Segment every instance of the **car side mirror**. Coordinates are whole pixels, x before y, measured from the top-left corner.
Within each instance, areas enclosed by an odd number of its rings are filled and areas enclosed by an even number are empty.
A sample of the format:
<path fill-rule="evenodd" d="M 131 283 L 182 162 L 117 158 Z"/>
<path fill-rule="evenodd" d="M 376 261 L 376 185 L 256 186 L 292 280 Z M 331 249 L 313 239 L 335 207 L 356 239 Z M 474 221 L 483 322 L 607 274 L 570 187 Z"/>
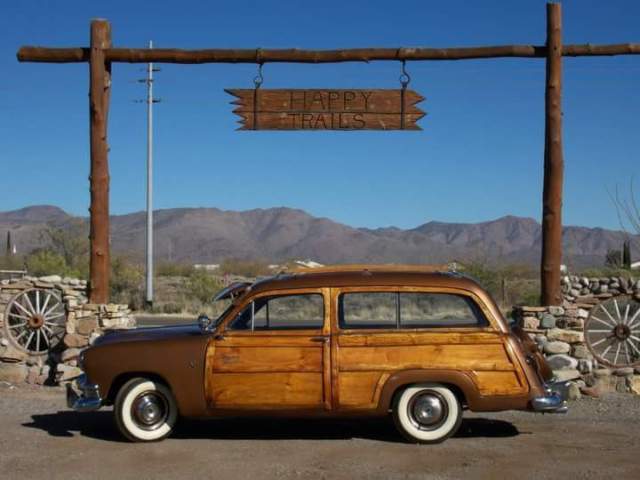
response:
<path fill-rule="evenodd" d="M 203 332 L 206 332 L 211 330 L 213 326 L 213 322 L 206 314 L 202 314 L 197 317 L 197 322 Z"/>

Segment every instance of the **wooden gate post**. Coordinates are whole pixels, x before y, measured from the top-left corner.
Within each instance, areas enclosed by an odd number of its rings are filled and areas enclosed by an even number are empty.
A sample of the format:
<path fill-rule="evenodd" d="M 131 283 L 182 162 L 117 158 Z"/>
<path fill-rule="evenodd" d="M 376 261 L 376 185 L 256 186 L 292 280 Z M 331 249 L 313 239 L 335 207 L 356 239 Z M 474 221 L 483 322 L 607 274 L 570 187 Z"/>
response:
<path fill-rule="evenodd" d="M 549 3 L 547 7 L 547 37 L 545 115 L 544 183 L 543 192 L 541 282 L 541 305 L 558 305 L 562 302 L 560 286 L 560 270 L 562 258 L 562 216 L 563 165 L 561 88 L 562 76 L 562 35 L 561 4 Z"/>
<path fill-rule="evenodd" d="M 90 282 L 89 294 L 91 303 L 107 303 L 109 295 L 110 267 L 109 223 L 109 181 L 107 127 L 111 80 L 111 64 L 105 59 L 105 49 L 111 48 L 111 28 L 109 22 L 99 19 L 91 21 L 89 66 L 90 74 L 90 154 L 91 158 L 90 179 Z"/>

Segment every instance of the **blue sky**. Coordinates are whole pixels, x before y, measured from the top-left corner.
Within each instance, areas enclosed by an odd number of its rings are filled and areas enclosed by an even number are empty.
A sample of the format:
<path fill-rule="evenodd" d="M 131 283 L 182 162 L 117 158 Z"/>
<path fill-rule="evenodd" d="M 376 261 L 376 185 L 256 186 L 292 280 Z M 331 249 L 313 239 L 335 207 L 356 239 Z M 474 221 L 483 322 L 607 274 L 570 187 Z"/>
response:
<path fill-rule="evenodd" d="M 203 206 L 234 210 L 287 206 L 356 226 L 385 226 L 414 227 L 427 221 L 476 222 L 510 214 L 540 218 L 543 165 L 544 60 L 498 59 L 473 61 L 408 63 L 413 88 L 425 96 L 423 132 L 236 132 L 236 119 L 223 88 L 250 88 L 257 69 L 252 65 L 162 65 L 154 88 L 163 101 L 155 109 L 156 208 Z M 55 204 L 74 214 L 87 215 L 89 155 L 88 130 L 88 73 L 86 64 L 18 64 L 15 54 L 20 45 L 87 46 L 90 18 L 101 17 L 111 20 L 114 46 L 144 47 L 150 39 L 158 47 L 208 48 L 338 48 L 372 46 L 462 46 L 500 44 L 544 44 L 545 1 L 332 1 L 199 1 L 26 1 L 1 3 L 0 17 L 0 211 L 35 204 Z M 638 170 L 640 146 L 637 118 L 640 113 L 640 56 L 564 59 L 565 224 L 618 228 L 618 222 L 605 188 L 627 184 Z M 127 213 L 145 208 L 146 106 L 132 101 L 144 97 L 144 87 L 134 81 L 142 76 L 141 65 L 115 64 L 109 125 L 112 213 Z M 400 65 L 392 61 L 366 64 L 312 65 L 266 64 L 264 88 L 397 88 Z M 571 0 L 563 2 L 564 43 L 599 43 L 640 42 L 640 2 Z"/>

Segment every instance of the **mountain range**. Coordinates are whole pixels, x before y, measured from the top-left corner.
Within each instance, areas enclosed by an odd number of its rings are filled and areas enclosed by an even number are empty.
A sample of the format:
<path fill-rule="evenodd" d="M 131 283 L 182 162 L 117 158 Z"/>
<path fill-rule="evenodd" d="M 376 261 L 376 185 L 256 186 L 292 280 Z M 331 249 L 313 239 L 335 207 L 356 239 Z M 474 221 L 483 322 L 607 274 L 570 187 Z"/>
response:
<path fill-rule="evenodd" d="M 226 258 L 259 259 L 276 262 L 292 259 L 312 259 L 321 263 L 438 263 L 452 261 L 482 261 L 491 264 L 505 264 L 514 263 L 534 265 L 539 263 L 541 244 L 541 226 L 535 219 L 509 216 L 478 223 L 449 223 L 432 221 L 411 229 L 393 227 L 373 229 L 352 227 L 331 220 L 312 216 L 301 210 L 281 207 L 243 211 L 225 211 L 215 208 L 180 208 L 154 211 L 155 254 L 157 260 L 197 263 L 218 263 Z M 4 239 L 9 231 L 19 253 L 26 253 L 47 245 L 45 232 L 48 227 L 67 228 L 79 219 L 54 206 L 43 205 L 0 213 L 0 239 Z M 620 231 L 572 226 L 563 229 L 564 262 L 574 268 L 602 266 L 607 250 L 620 249 L 627 234 Z M 111 242 L 113 251 L 140 258 L 144 255 L 146 217 L 144 212 L 111 216 Z M 640 245 L 640 236 L 633 236 L 632 250 Z M 80 221 L 87 222 L 88 218 L 80 217 Z"/>

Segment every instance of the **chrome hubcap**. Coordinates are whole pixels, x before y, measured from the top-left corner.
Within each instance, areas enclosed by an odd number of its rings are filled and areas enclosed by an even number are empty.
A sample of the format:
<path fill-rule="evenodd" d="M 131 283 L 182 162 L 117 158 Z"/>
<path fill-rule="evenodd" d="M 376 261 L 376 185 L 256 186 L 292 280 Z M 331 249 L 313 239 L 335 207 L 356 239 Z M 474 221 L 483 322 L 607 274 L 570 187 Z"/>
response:
<path fill-rule="evenodd" d="M 448 412 L 445 400 L 437 393 L 432 391 L 418 392 L 410 401 L 408 405 L 409 416 L 416 427 L 422 430 L 432 430 L 439 427 L 443 423 L 447 416 Z"/>
<path fill-rule="evenodd" d="M 154 430 L 161 426 L 166 420 L 168 413 L 167 403 L 164 397 L 154 392 L 146 392 L 137 396 L 132 405 L 132 416 L 136 424 L 141 428 L 145 430 Z"/>

